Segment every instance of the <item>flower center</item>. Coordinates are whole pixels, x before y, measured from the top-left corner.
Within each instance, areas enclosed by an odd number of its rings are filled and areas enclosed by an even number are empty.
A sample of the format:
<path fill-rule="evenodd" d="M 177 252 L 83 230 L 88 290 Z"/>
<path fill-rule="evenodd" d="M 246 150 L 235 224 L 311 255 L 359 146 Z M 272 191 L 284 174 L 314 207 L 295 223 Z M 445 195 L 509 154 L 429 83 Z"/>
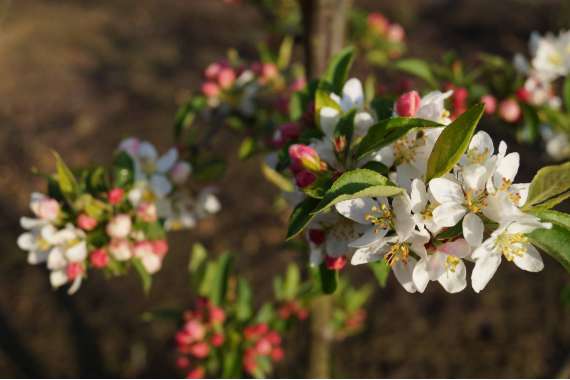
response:
<path fill-rule="evenodd" d="M 42 251 L 47 251 L 51 246 L 51 245 L 47 240 L 42 237 L 38 237 L 37 241 L 36 239 L 36 244 L 38 248 Z"/>
<path fill-rule="evenodd" d="M 549 55 L 548 59 L 549 63 L 550 63 L 554 65 L 561 65 L 562 63 L 562 59 L 561 55 L 557 52 L 553 52 Z"/>
<path fill-rule="evenodd" d="M 391 210 L 388 205 L 384 203 L 378 206 L 374 206 L 371 208 L 371 212 L 365 215 L 365 220 L 369 222 L 375 226 L 375 231 L 377 232 L 382 229 L 386 229 L 390 228 L 392 224 L 393 214 Z"/>
<path fill-rule="evenodd" d="M 155 173 L 156 169 L 156 164 L 153 159 L 144 158 L 142 159 L 141 160 L 141 167 L 143 171 L 144 172 L 148 175 Z"/>
<path fill-rule="evenodd" d="M 496 241 L 495 246 L 502 254 L 508 261 L 513 261 L 517 257 L 522 257 L 527 251 L 526 245 L 528 242 L 528 238 L 524 234 L 520 233 L 511 234 L 507 233 L 503 233 L 498 237 Z"/>
<path fill-rule="evenodd" d="M 447 256 L 445 264 L 445 268 L 447 271 L 454 272 L 456 271 L 457 266 L 461 261 L 460 259 L 454 256 Z"/>
<path fill-rule="evenodd" d="M 475 149 L 468 150 L 467 157 L 471 162 L 472 163 L 476 163 L 480 164 L 484 163 L 489 156 L 490 152 L 488 148 L 486 148 L 482 151 Z"/>
<path fill-rule="evenodd" d="M 415 159 L 416 155 L 416 150 L 420 147 L 424 146 L 426 142 L 425 134 L 421 131 L 418 131 L 415 136 L 412 134 L 413 137 L 405 137 L 398 140 L 394 143 L 394 148 L 395 161 L 397 165 L 405 163 L 410 163 Z"/>
<path fill-rule="evenodd" d="M 407 264 L 410 253 L 409 243 L 397 243 L 392 245 L 390 249 L 386 254 L 384 258 L 388 264 L 392 267 L 400 260 Z"/>
<path fill-rule="evenodd" d="M 341 219 L 330 229 L 329 233 L 339 240 L 344 241 L 349 241 L 354 240 L 357 236 L 356 232 L 355 232 L 353 223 L 347 219 Z"/>
<path fill-rule="evenodd" d="M 482 211 L 486 204 L 485 192 L 479 192 L 478 194 L 469 190 L 465 192 L 466 206 L 469 211 L 473 213 L 478 213 Z"/>

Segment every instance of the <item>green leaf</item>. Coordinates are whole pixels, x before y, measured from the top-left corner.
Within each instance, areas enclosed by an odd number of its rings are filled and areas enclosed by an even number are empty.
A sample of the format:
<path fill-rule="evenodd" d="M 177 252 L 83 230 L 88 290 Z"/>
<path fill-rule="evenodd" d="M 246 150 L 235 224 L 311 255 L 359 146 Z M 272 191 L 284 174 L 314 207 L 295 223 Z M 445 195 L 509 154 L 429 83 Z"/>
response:
<path fill-rule="evenodd" d="M 191 254 L 188 266 L 188 270 L 190 277 L 190 283 L 193 289 L 197 291 L 200 288 L 206 273 L 207 265 L 207 258 L 208 254 L 206 250 L 203 245 L 197 243 L 193 245 Z"/>
<path fill-rule="evenodd" d="M 134 183 L 134 164 L 133 160 L 129 154 L 125 151 L 121 151 L 116 154 L 113 163 L 113 176 L 114 186 L 123 188 L 130 186 Z"/>
<path fill-rule="evenodd" d="M 435 78 L 427 62 L 417 59 L 403 59 L 392 63 L 393 67 L 399 70 L 416 76 L 422 79 L 433 88 L 439 87 Z"/>
<path fill-rule="evenodd" d="M 389 168 L 385 165 L 377 161 L 370 161 L 363 166 L 362 165 L 362 169 L 368 169 L 376 172 L 385 176 L 389 175 Z"/>
<path fill-rule="evenodd" d="M 104 167 L 100 166 L 89 172 L 87 183 L 89 191 L 94 194 L 106 192 L 108 188 L 106 174 Z"/>
<path fill-rule="evenodd" d="M 286 68 L 289 64 L 291 59 L 292 50 L 294 45 L 294 39 L 290 36 L 286 36 L 283 40 L 280 46 L 278 55 L 277 60 L 277 64 L 278 68 L 282 70 Z"/>
<path fill-rule="evenodd" d="M 391 269 L 390 265 L 384 260 L 380 260 L 373 262 L 369 263 L 369 265 L 381 287 L 384 288 L 387 283 Z"/>
<path fill-rule="evenodd" d="M 382 120 L 391 118 L 393 114 L 394 100 L 393 98 L 385 97 L 375 97 L 371 102 L 371 107 L 376 113 L 377 120 Z"/>
<path fill-rule="evenodd" d="M 246 321 L 251 317 L 252 313 L 252 292 L 250 287 L 246 280 L 241 277 L 238 281 L 237 289 L 236 312 L 236 318 L 241 321 Z"/>
<path fill-rule="evenodd" d="M 233 378 L 242 378 L 243 376 L 241 370 L 241 353 L 238 347 L 234 347 L 233 349 L 229 349 L 223 356 L 223 367 L 222 378 L 226 379 Z"/>
<path fill-rule="evenodd" d="M 558 225 L 569 230 L 570 230 L 570 214 L 565 213 L 553 210 L 544 210 L 542 211 L 538 211 L 530 212 L 534 215 L 538 217 L 541 221 L 553 223 Z"/>
<path fill-rule="evenodd" d="M 217 261 L 216 270 L 213 280 L 211 292 L 211 299 L 214 304 L 219 306 L 223 305 L 226 299 L 229 277 L 231 270 L 233 259 L 232 255 L 228 253 L 224 253 Z"/>
<path fill-rule="evenodd" d="M 365 197 L 378 197 L 382 196 L 387 197 L 396 195 L 402 193 L 403 189 L 395 186 L 384 176 L 374 171 L 367 169 L 356 169 L 344 173 L 336 180 L 312 212 L 312 214 L 318 213 L 342 201 Z"/>
<path fill-rule="evenodd" d="M 570 273 L 570 231 L 567 229 L 557 224 L 553 224 L 551 229 L 538 229 L 527 235 L 531 243 L 555 259 Z"/>
<path fill-rule="evenodd" d="M 337 288 L 339 273 L 335 270 L 331 270 L 327 268 L 325 263 L 321 263 L 319 267 L 319 274 L 321 285 L 321 289 L 323 293 L 327 294 L 331 294 L 335 292 Z"/>
<path fill-rule="evenodd" d="M 250 157 L 254 154 L 256 148 L 256 144 L 255 140 L 251 137 L 246 137 L 242 142 L 239 148 L 238 155 L 239 159 L 243 160 Z"/>
<path fill-rule="evenodd" d="M 366 136 L 360 142 L 356 149 L 356 157 L 361 158 L 368 154 L 392 143 L 407 134 L 411 129 L 416 128 L 437 127 L 441 126 L 440 124 L 432 121 L 421 119 L 402 117 L 395 117 L 382 120 L 375 125 L 371 126 Z"/>
<path fill-rule="evenodd" d="M 275 312 L 271 304 L 267 303 L 265 303 L 258 311 L 255 319 L 257 323 L 261 323 L 265 322 L 266 323 L 271 321 L 274 317 Z"/>
<path fill-rule="evenodd" d="M 295 298 L 297 294 L 299 286 L 300 280 L 300 272 L 298 266 L 294 264 L 289 264 L 285 277 L 283 288 L 283 295 L 286 300 L 291 300 Z"/>
<path fill-rule="evenodd" d="M 477 104 L 461 115 L 452 123 L 446 127 L 440 135 L 436 142 L 428 160 L 426 178 L 426 182 L 433 178 L 440 177 L 448 173 L 459 161 L 461 157 L 468 147 L 472 136 L 484 111 L 484 104 Z"/>
<path fill-rule="evenodd" d="M 564 105 L 566 112 L 570 112 L 570 76 L 567 76 L 564 82 L 563 89 L 563 97 Z"/>
<path fill-rule="evenodd" d="M 344 85 L 347 80 L 350 69 L 352 65 L 354 54 L 354 48 L 349 46 L 341 51 L 333 57 L 327 69 L 325 76 L 325 80 L 332 84 L 335 93 L 340 94 Z"/>
<path fill-rule="evenodd" d="M 262 162 L 261 169 L 263 175 L 269 182 L 273 183 L 276 187 L 285 192 L 292 192 L 294 189 L 294 187 L 290 180 L 266 164 Z"/>
<path fill-rule="evenodd" d="M 138 258 L 133 258 L 132 261 L 133 265 L 141 280 L 141 281 L 145 294 L 148 294 L 151 288 L 152 283 L 152 279 L 151 275 L 147 272 L 143 265 L 141 260 Z"/>
<path fill-rule="evenodd" d="M 543 210 L 552 208 L 570 196 L 570 162 L 559 165 L 548 166 L 539 170 L 533 179 L 530 186 L 529 193 L 525 206 L 522 208 L 525 210 Z"/>
<path fill-rule="evenodd" d="M 319 204 L 320 200 L 315 198 L 308 197 L 297 205 L 293 211 L 289 219 L 289 223 L 287 235 L 286 239 L 288 240 L 294 237 L 303 230 L 313 217 L 312 213 L 318 204 Z"/>
<path fill-rule="evenodd" d="M 52 154 L 53 154 L 56 160 L 56 179 L 60 189 L 63 194 L 67 197 L 76 197 L 78 190 L 78 184 L 76 178 L 58 153 L 52 150 Z"/>

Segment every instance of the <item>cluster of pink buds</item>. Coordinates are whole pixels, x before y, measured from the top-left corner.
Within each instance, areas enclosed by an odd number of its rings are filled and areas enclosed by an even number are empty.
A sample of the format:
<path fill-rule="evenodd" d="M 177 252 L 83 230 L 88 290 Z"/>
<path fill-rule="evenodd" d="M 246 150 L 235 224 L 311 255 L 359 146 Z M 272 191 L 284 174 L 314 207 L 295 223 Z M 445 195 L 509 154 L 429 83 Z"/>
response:
<path fill-rule="evenodd" d="M 224 343 L 223 324 L 225 320 L 225 312 L 220 308 L 216 306 L 208 299 L 204 298 L 200 298 L 193 309 L 184 313 L 184 323 L 180 330 L 176 333 L 175 338 L 179 356 L 176 363 L 178 368 L 185 371 L 187 378 L 203 378 L 205 374 L 204 362 L 214 348 L 220 347 Z"/>
<path fill-rule="evenodd" d="M 296 318 L 299 320 L 306 320 L 309 314 L 307 309 L 301 306 L 298 301 L 294 300 L 289 300 L 284 302 L 279 306 L 278 310 L 278 314 L 280 318 L 284 320 L 288 320 L 292 318 Z"/>
<path fill-rule="evenodd" d="M 220 61 L 211 64 L 207 67 L 204 73 L 206 80 L 202 85 L 202 93 L 208 98 L 217 98 L 223 90 L 229 89 L 235 82 L 237 75 L 235 70 L 225 61 Z"/>
<path fill-rule="evenodd" d="M 291 172 L 295 175 L 296 183 L 300 188 L 306 188 L 313 184 L 317 178 L 318 174 L 323 172 L 328 168 L 325 162 L 321 160 L 316 150 L 311 146 L 300 144 L 294 144 L 289 147 L 288 151 L 291 162 L 290 167 Z"/>
<path fill-rule="evenodd" d="M 248 326 L 244 330 L 244 338 L 247 343 L 247 347 L 244 352 L 243 363 L 244 370 L 250 375 L 254 375 L 258 370 L 258 359 L 261 357 L 267 357 L 273 362 L 278 362 L 282 360 L 284 356 L 284 352 L 281 346 L 281 336 L 275 331 L 270 329 L 266 323 L 259 323 L 254 325 Z"/>
<path fill-rule="evenodd" d="M 367 313 L 363 308 L 359 308 L 353 312 L 344 319 L 343 324 L 336 332 L 336 338 L 341 340 L 349 336 L 359 332 L 363 327 L 366 321 L 367 317 Z"/>
<path fill-rule="evenodd" d="M 343 255 L 341 256 L 331 256 L 327 254 L 324 254 L 324 263 L 328 270 L 333 270 L 338 271 L 342 269 L 346 266 L 347 262 L 347 257 Z M 325 230 L 318 228 L 310 228 L 308 231 L 308 237 L 309 241 L 312 245 L 318 249 L 324 245 L 326 240 L 326 236 L 327 232 Z"/>
<path fill-rule="evenodd" d="M 368 15 L 367 21 L 368 27 L 372 30 L 377 34 L 384 37 L 392 42 L 400 42 L 404 41 L 405 37 L 405 30 L 400 24 L 396 23 L 392 23 L 381 13 L 377 12 L 373 12 Z"/>

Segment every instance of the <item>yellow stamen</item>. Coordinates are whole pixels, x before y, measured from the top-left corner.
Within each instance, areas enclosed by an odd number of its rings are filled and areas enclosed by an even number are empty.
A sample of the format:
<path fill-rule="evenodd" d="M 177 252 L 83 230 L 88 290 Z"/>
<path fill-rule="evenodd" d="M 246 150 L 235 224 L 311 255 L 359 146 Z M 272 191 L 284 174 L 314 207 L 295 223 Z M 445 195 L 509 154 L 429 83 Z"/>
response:
<path fill-rule="evenodd" d="M 374 206 L 371 208 L 371 212 L 365 215 L 365 220 L 371 223 L 376 226 L 376 232 L 382 229 L 387 229 L 391 227 L 393 216 L 392 212 L 388 205 L 384 204 L 381 204 L 380 207 Z"/>
<path fill-rule="evenodd" d="M 486 208 L 486 200 L 484 196 L 484 192 L 478 193 L 480 194 L 475 194 L 471 191 L 466 191 L 465 193 L 466 205 L 469 211 L 473 213 L 479 213 L 485 206 Z"/>
<path fill-rule="evenodd" d="M 446 259 L 445 266 L 446 270 L 451 272 L 455 272 L 457 267 L 457 266 L 461 261 L 460 259 L 454 256 L 448 256 Z"/>
<path fill-rule="evenodd" d="M 509 261 L 513 261 L 517 257 L 522 257 L 527 251 L 528 238 L 524 234 L 520 233 L 511 234 L 507 233 L 502 233 L 497 239 L 495 245 L 506 259 Z"/>
<path fill-rule="evenodd" d="M 410 253 L 409 244 L 405 243 L 397 243 L 392 245 L 390 249 L 386 254 L 384 258 L 388 264 L 392 267 L 400 260 L 406 264 L 407 264 Z"/>

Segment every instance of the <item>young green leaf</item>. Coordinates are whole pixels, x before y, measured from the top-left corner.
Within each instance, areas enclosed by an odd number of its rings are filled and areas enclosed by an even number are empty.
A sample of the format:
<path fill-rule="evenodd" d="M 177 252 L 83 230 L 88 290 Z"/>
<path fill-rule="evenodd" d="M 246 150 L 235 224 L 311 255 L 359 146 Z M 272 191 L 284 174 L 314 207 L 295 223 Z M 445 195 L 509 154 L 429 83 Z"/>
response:
<path fill-rule="evenodd" d="M 325 80 L 332 84 L 335 93 L 340 94 L 342 90 L 343 84 L 347 81 L 349 72 L 352 65 L 354 54 L 354 47 L 347 47 L 341 51 L 332 58 L 331 62 L 328 67 L 325 76 Z"/>
<path fill-rule="evenodd" d="M 250 287 L 246 280 L 241 277 L 238 281 L 237 289 L 236 312 L 236 316 L 238 320 L 243 321 L 247 321 L 251 317 L 252 313 L 252 292 Z"/>
<path fill-rule="evenodd" d="M 227 294 L 228 284 L 233 258 L 230 253 L 224 253 L 217 261 L 217 266 L 215 275 L 214 275 L 212 287 L 210 296 L 212 301 L 215 305 L 221 306 L 225 303 Z"/>
<path fill-rule="evenodd" d="M 52 150 L 52 154 L 53 154 L 56 160 L 56 179 L 60 189 L 63 194 L 67 197 L 76 197 L 78 190 L 78 184 L 76 178 L 58 153 Z"/>
<path fill-rule="evenodd" d="M 429 120 L 401 117 L 383 119 L 375 125 L 371 126 L 366 136 L 360 142 L 356 149 L 356 157 L 359 159 L 370 153 L 390 144 L 407 134 L 411 129 L 416 128 L 438 127 L 442 125 Z"/>
<path fill-rule="evenodd" d="M 285 192 L 292 192 L 294 189 L 294 187 L 290 180 L 269 166 L 265 163 L 262 163 L 261 167 L 261 171 L 263 175 L 269 182 L 273 183 L 276 187 Z"/>
<path fill-rule="evenodd" d="M 315 120 L 316 124 L 320 126 L 320 113 L 321 109 L 327 107 L 332 108 L 338 111 L 341 111 L 339 104 L 334 101 L 330 96 L 330 92 L 320 87 L 316 90 L 315 97 Z"/>
<path fill-rule="evenodd" d="M 389 276 L 391 269 L 390 265 L 384 260 L 381 260 L 369 263 L 369 265 L 381 287 L 383 288 L 386 286 Z"/>
<path fill-rule="evenodd" d="M 297 294 L 299 286 L 300 280 L 300 272 L 298 266 L 294 264 L 289 264 L 285 277 L 283 288 L 283 295 L 286 300 L 291 300 L 295 298 Z"/>
<path fill-rule="evenodd" d="M 555 259 L 570 273 L 570 230 L 554 223 L 553 224 L 551 229 L 539 229 L 534 231 L 527 235 L 531 243 Z"/>
<path fill-rule="evenodd" d="M 251 137 L 245 137 L 240 146 L 238 151 L 238 155 L 239 159 L 243 160 L 248 158 L 252 156 L 255 152 L 256 147 L 256 143 L 254 139 Z"/>
<path fill-rule="evenodd" d="M 291 215 L 289 219 L 289 225 L 287 235 L 287 240 L 288 240 L 294 237 L 303 230 L 313 217 L 312 213 L 321 200 L 314 198 L 308 197 L 296 206 Z"/>
<path fill-rule="evenodd" d="M 129 154 L 124 151 L 119 151 L 115 157 L 113 163 L 113 181 L 115 187 L 127 187 L 132 185 L 134 181 L 134 164 L 133 160 Z"/>
<path fill-rule="evenodd" d="M 133 258 L 132 262 L 135 269 L 139 276 L 140 277 L 145 294 L 148 294 L 151 288 L 152 282 L 152 277 L 146 270 L 143 265 L 141 260 L 138 258 Z"/>
<path fill-rule="evenodd" d="M 323 198 L 314 209 L 311 213 L 316 214 L 330 207 L 339 202 L 351 199 L 366 197 L 378 197 L 382 196 L 387 197 L 396 195 L 402 193 L 403 189 L 395 186 L 384 176 L 374 171 L 367 169 L 356 169 L 344 173 L 337 179 L 326 193 Z"/>
<path fill-rule="evenodd" d="M 446 127 L 440 135 L 436 142 L 428 160 L 426 178 L 427 181 L 433 178 L 440 177 L 448 173 L 459 161 L 461 157 L 468 147 L 471 139 L 479 121 L 483 114 L 484 108 L 484 104 L 477 104 L 461 115 L 452 123 Z"/>
<path fill-rule="evenodd" d="M 207 263 L 207 252 L 203 245 L 197 243 L 192 246 L 192 251 L 188 266 L 188 270 L 189 274 L 190 282 L 193 289 L 199 289 L 204 278 L 206 273 Z"/>
<path fill-rule="evenodd" d="M 422 79 L 429 85 L 434 88 L 437 88 L 438 86 L 437 82 L 427 62 L 417 59 L 403 59 L 393 63 L 393 67 L 399 70 L 416 76 Z"/>
<path fill-rule="evenodd" d="M 527 200 L 523 210 L 544 210 L 552 208 L 570 196 L 570 161 L 564 164 L 549 166 L 543 168 L 538 171 L 531 183 Z"/>
<path fill-rule="evenodd" d="M 286 36 L 283 40 L 280 46 L 278 55 L 277 60 L 277 65 L 280 70 L 285 69 L 289 65 L 291 58 L 292 51 L 294 44 L 294 39 L 290 36 Z"/>

